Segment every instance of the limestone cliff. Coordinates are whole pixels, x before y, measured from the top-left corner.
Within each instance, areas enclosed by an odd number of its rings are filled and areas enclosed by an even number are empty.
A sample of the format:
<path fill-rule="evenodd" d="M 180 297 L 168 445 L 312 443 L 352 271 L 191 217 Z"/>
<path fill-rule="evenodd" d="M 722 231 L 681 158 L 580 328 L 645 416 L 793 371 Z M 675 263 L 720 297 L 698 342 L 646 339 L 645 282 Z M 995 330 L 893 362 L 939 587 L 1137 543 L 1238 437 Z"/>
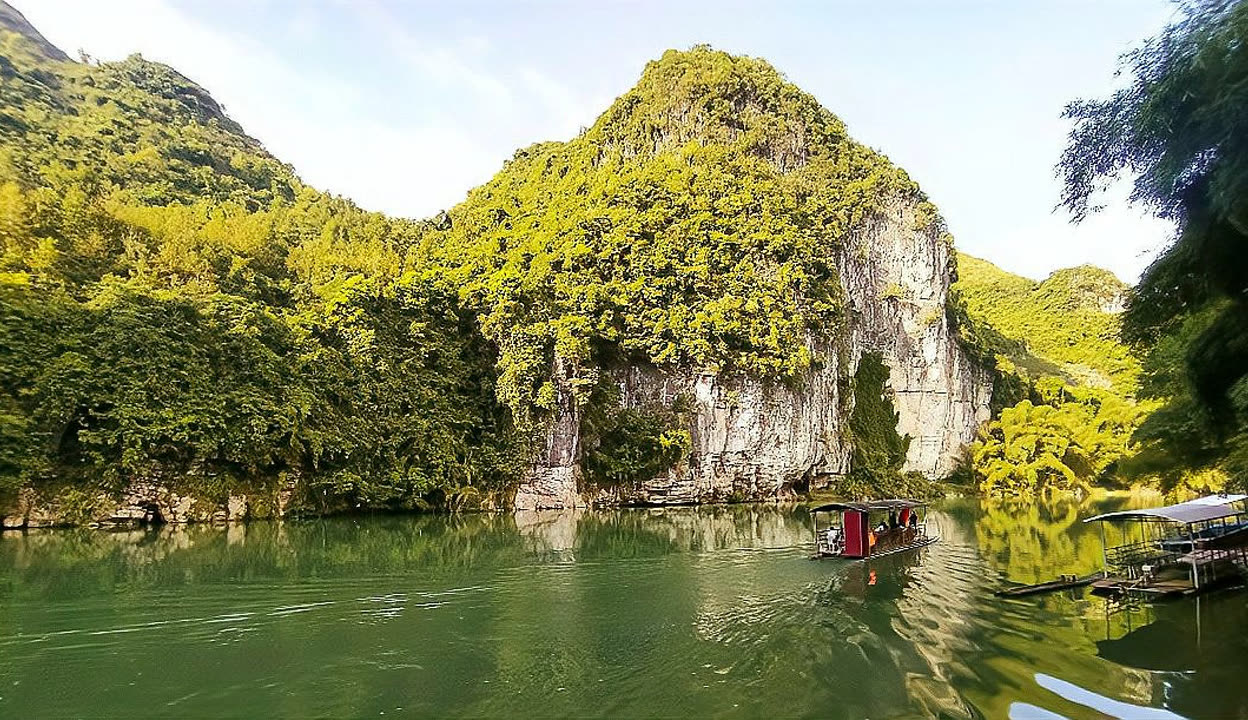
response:
<path fill-rule="evenodd" d="M 955 266 L 950 238 L 937 211 L 911 178 L 882 154 L 853 140 L 843 122 L 764 61 L 700 47 L 665 53 L 585 131 L 567 142 L 545 143 L 521 150 L 496 176 L 448 213 L 445 233 L 430 245 L 462 283 L 461 294 L 482 316 L 481 329 L 500 348 L 498 389 L 522 429 L 537 426 L 533 461 L 514 498 L 517 509 L 539 509 L 619 502 L 679 503 L 772 497 L 849 472 L 859 440 L 850 429 L 858 364 L 868 354 L 889 368 L 886 392 L 898 414 L 896 432 L 910 437 L 903 468 L 933 477 L 946 474 L 989 411 L 990 377 L 963 352 L 945 310 Z M 600 422 L 607 404 L 633 425 Z M 667 451 L 679 441 L 684 455 L 672 463 Z M 618 438 L 636 431 L 636 442 L 622 447 Z"/>
<path fill-rule="evenodd" d="M 910 435 L 908 448 L 889 442 L 888 472 L 905 456 L 903 468 L 934 476 L 946 473 L 989 410 L 990 378 L 962 352 L 945 310 L 954 270 L 951 241 L 938 212 L 911 178 L 882 154 L 853 140 L 843 122 L 765 61 L 701 47 L 665 53 L 590 126 L 568 142 L 543 143 L 522 150 L 493 178 L 447 214 L 444 231 L 429 246 L 461 284 L 461 296 L 480 314 L 483 333 L 500 349 L 497 389 L 523 431 L 536 426 L 533 460 L 514 497 L 517 508 L 534 509 L 617 502 L 678 503 L 772 497 L 852 471 L 853 457 L 878 436 Z M 880 362 L 890 370 L 886 392 L 898 414 L 896 429 L 877 422 L 851 429 L 860 360 L 870 354 L 872 379 Z"/>
<path fill-rule="evenodd" d="M 580 483 L 580 419 L 571 393 L 561 393 L 559 410 L 545 432 L 539 452 L 514 501 L 517 509 L 551 509 L 624 502 L 663 504 L 706 502 L 731 498 L 762 499 L 783 496 L 797 484 L 819 484 L 849 471 L 851 452 L 846 425 L 853 403 L 844 391 L 844 378 L 852 376 L 863 353 L 880 353 L 890 370 L 889 384 L 899 416 L 897 431 L 912 438 L 904 468 L 935 478 L 947 474 L 990 411 L 991 375 L 971 361 L 959 344 L 944 308 L 953 274 L 953 250 L 945 235 L 932 229 L 917 229 L 915 200 L 898 197 L 854 236 L 837 259 L 850 313 L 841 347 L 810 340 L 819 361 L 796 385 L 642 364 L 616 368 L 610 372 L 624 407 L 668 405 L 680 395 L 693 399 L 689 428 L 693 448 L 686 461 L 664 475 L 630 488 L 594 489 Z"/>

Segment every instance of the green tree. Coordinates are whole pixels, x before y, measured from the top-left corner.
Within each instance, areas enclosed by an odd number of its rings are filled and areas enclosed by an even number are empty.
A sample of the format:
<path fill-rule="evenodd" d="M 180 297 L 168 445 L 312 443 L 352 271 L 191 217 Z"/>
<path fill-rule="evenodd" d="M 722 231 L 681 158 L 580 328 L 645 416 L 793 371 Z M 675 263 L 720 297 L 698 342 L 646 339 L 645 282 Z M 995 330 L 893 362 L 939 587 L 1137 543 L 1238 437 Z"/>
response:
<path fill-rule="evenodd" d="M 973 461 L 980 479 L 980 488 L 990 494 L 1010 494 L 1021 495 L 1055 491 L 1085 491 L 1129 452 L 1128 442 L 1138 416 L 1133 407 L 1109 395 L 1085 397 L 1083 403 L 1070 398 L 1050 404 L 1034 404 L 1027 399 L 1005 409 L 982 429 L 971 449 Z"/>
<path fill-rule="evenodd" d="M 557 386 L 568 384 L 585 402 L 603 369 L 622 359 L 794 380 L 816 360 L 808 338 L 836 341 L 845 325 L 841 288 L 834 259 L 844 240 L 893 197 L 915 200 L 924 208 L 922 229 L 940 236 L 943 225 L 914 182 L 879 154 L 851 140 L 842 122 L 760 59 L 734 56 L 702 46 L 686 51 L 668 51 L 584 133 L 566 143 L 545 143 L 520 150 L 499 174 L 452 211 L 422 249 L 460 283 L 463 302 L 481 314 L 481 329 L 499 348 L 499 394 L 522 427 L 533 427 L 553 408 Z"/>
<path fill-rule="evenodd" d="M 1141 426 L 1138 434 L 1149 460 L 1141 469 L 1161 473 L 1173 484 L 1190 468 L 1222 467 L 1243 478 L 1248 466 L 1248 242 L 1248 2 L 1225 0 L 1190 0 L 1180 5 L 1180 17 L 1162 32 L 1123 58 L 1123 71 L 1130 83 L 1106 99 L 1071 103 L 1065 113 L 1075 124 L 1059 168 L 1065 182 L 1063 202 L 1077 221 L 1096 209 L 1097 193 L 1122 177 L 1133 179 L 1132 199 L 1177 223 L 1177 239 L 1149 266 L 1131 295 L 1124 323 L 1125 338 L 1150 353 L 1144 369 L 1143 393 L 1168 403 Z"/>

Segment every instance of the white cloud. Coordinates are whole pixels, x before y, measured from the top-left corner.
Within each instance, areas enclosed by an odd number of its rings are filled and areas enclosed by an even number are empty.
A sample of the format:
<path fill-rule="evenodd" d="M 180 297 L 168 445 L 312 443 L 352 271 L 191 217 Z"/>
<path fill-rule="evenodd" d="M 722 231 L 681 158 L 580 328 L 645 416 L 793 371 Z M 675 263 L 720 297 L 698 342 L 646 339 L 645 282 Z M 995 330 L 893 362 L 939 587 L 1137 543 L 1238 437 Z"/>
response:
<path fill-rule="evenodd" d="M 530 67 L 520 68 L 519 75 L 524 87 L 529 91 L 529 96 L 539 98 L 547 113 L 551 115 L 560 134 L 573 135 L 583 126 L 589 125 L 595 117 L 605 106 L 588 107 L 583 98 L 576 97 L 567 87 L 548 76 Z"/>
<path fill-rule="evenodd" d="M 407 29 L 401 21 L 380 4 L 371 0 L 358 0 L 354 7 L 357 16 L 367 22 L 372 33 L 384 39 L 393 54 L 405 62 L 418 73 L 448 86 L 462 86 L 470 88 L 494 104 L 506 107 L 514 103 L 514 96 L 507 84 L 494 74 L 474 66 L 464 56 L 466 51 L 480 53 L 488 50 L 488 43 L 483 43 L 478 35 L 460 41 L 459 47 L 431 46 L 421 37 Z"/>
<path fill-rule="evenodd" d="M 333 128 L 306 126 L 293 130 L 292 142 L 302 146 L 319 148 L 316 176 L 305 172 L 305 178 L 319 188 L 351 197 L 365 207 L 401 216 L 427 217 L 462 200 L 468 189 L 484 182 L 497 170 L 501 161 L 492 153 L 481 147 L 466 133 L 452 129 L 435 127 L 397 129 L 377 124 L 354 126 L 351 133 L 342 133 Z M 371 161 L 366 158 L 384 158 L 384 162 Z"/>
<path fill-rule="evenodd" d="M 992 245 L 990 258 L 995 263 L 1012 272 L 1037 279 L 1047 276 L 1055 266 L 1055 258 L 1061 259 L 1060 266 L 1088 263 L 1111 269 L 1125 282 L 1134 283 L 1142 271 L 1165 245 L 1172 232 L 1171 226 L 1166 222 L 1125 206 L 1113 206 L 1077 225 L 1069 224 L 1062 216 L 1055 216 L 1047 223 L 1007 227 Z M 984 255 L 975 248 L 966 248 L 971 254 Z"/>
<path fill-rule="evenodd" d="M 1105 209 L 1090 215 L 1081 223 L 1072 223 L 1064 210 L 1060 209 L 1027 222 L 1001 223 L 999 228 L 986 228 L 981 224 L 976 227 L 986 237 L 968 237 L 958 245 L 970 254 L 987 258 L 1008 271 L 1041 280 L 1056 268 L 1088 263 L 1113 270 L 1123 281 L 1134 284 L 1147 265 L 1173 240 L 1174 224 L 1154 216 L 1142 207 L 1130 205 L 1127 201 L 1129 186 L 1120 182 L 1101 198 Z"/>

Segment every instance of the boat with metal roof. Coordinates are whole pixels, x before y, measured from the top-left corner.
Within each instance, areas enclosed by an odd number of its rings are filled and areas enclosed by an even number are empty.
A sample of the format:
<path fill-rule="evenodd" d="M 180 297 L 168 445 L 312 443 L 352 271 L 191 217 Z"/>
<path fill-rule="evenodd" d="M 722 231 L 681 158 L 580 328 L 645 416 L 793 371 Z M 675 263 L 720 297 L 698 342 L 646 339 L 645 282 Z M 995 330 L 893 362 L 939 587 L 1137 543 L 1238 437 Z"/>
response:
<path fill-rule="evenodd" d="M 912 499 L 885 499 L 859 502 L 836 502 L 824 504 L 811 509 L 815 539 L 815 558 L 838 557 L 860 559 L 896 553 L 930 545 L 940 538 L 930 527 L 926 502 Z M 820 518 L 828 517 L 828 522 L 821 525 Z"/>
<path fill-rule="evenodd" d="M 1100 514 L 1083 522 L 1100 522 L 1105 578 L 1092 583 L 1093 592 L 1104 595 L 1156 598 L 1190 595 L 1241 582 L 1248 565 L 1248 513 L 1245 509 L 1248 494 L 1221 494 L 1156 508 L 1136 509 Z M 1110 541 L 1112 532 L 1118 533 L 1117 541 Z"/>

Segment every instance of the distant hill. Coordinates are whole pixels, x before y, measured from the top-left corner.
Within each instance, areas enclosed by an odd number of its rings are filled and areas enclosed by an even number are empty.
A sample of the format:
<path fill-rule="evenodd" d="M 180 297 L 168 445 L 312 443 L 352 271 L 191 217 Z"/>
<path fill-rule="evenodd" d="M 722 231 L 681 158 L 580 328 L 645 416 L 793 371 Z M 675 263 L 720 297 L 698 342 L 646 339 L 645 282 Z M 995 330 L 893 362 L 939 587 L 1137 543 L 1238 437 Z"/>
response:
<path fill-rule="evenodd" d="M 1133 479 L 1127 468 L 1134 462 L 1133 433 L 1155 405 L 1136 401 L 1141 366 L 1121 339 L 1120 318 L 1128 287 L 1107 270 L 1088 265 L 1060 270 L 1039 282 L 1004 271 L 983 259 L 959 255 L 954 309 L 964 324 L 964 336 L 985 362 L 994 355 L 998 374 L 993 391 L 994 418 L 981 429 L 968 457 L 977 487 L 984 493 L 1028 496 L 1037 492 L 1085 492 L 1094 485 L 1121 487 Z"/>
<path fill-rule="evenodd" d="M 953 289 L 959 293 L 973 322 L 988 324 L 1006 340 L 996 350 L 1028 378 L 1055 377 L 1069 384 L 1111 390 L 1122 397 L 1134 396 L 1141 366 L 1120 338 L 1119 318 L 1128 286 L 1107 270 L 1089 265 L 1059 270 L 1039 282 L 1005 271 L 985 260 L 959 252 L 958 259 L 958 280 Z"/>
<path fill-rule="evenodd" d="M 506 488 L 508 476 L 506 418 L 494 399 L 492 349 L 457 303 L 456 290 L 435 274 L 405 271 L 405 256 L 423 235 L 425 224 L 363 211 L 349 201 L 310 188 L 229 117 L 206 90 L 172 68 L 134 55 L 118 62 L 75 62 L 54 47 L 12 7 L 0 1 L 0 444 L 0 524 L 88 523 L 146 516 L 171 521 L 371 507 L 404 508 L 452 501 L 461 487 L 474 497 Z"/>
<path fill-rule="evenodd" d="M 60 62 L 69 61 L 70 57 L 50 42 L 30 24 L 28 20 L 17 10 L 7 3 L 0 2 L 0 30 L 5 30 L 16 34 L 24 39 L 26 49 L 35 51 L 45 59 Z"/>

